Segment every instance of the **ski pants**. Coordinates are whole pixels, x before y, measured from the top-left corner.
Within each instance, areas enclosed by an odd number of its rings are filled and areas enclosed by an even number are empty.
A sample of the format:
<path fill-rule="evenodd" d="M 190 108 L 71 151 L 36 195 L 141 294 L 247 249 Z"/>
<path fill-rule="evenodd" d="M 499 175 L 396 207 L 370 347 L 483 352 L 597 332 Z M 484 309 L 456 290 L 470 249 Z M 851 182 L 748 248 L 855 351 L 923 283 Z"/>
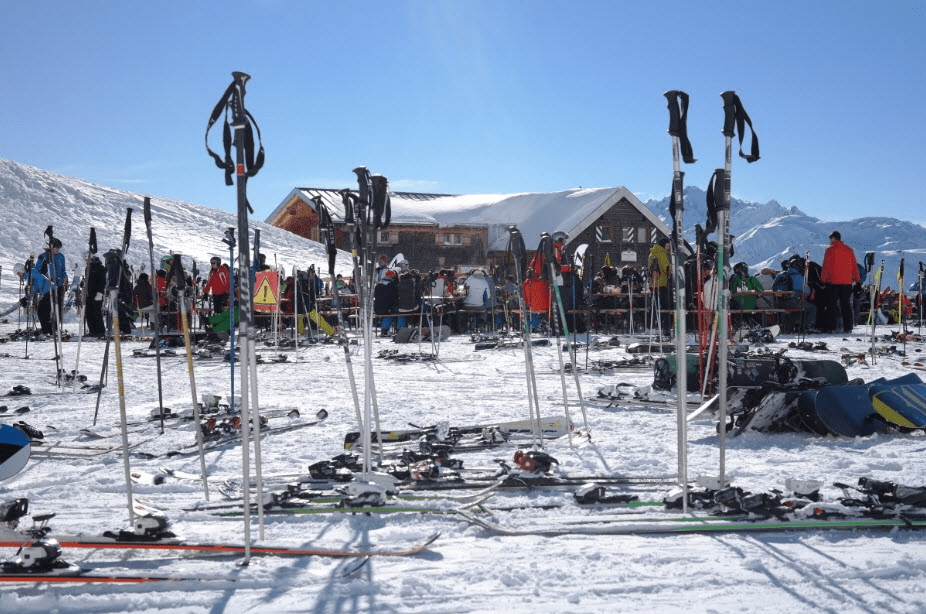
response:
<path fill-rule="evenodd" d="M 830 323 L 832 328 L 836 329 L 836 314 L 840 313 L 842 320 L 842 331 L 847 333 L 852 331 L 854 323 L 854 319 L 851 299 L 852 295 L 852 285 L 846 284 L 833 284 L 829 288 L 831 318 Z M 837 311 L 837 302 L 838 303 L 838 313 Z"/>

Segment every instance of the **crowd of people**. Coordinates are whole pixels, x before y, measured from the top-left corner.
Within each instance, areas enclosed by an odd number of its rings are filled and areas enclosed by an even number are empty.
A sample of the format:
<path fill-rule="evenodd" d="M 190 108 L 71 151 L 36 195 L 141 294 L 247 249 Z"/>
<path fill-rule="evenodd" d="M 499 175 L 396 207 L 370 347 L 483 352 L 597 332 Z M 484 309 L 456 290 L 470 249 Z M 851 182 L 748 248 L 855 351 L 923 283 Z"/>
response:
<path fill-rule="evenodd" d="M 753 273 L 745 262 L 735 263 L 728 277 L 731 316 L 739 321 L 763 325 L 784 312 L 791 317 L 788 326 L 804 332 L 847 333 L 868 321 L 874 295 L 874 314 L 883 324 L 911 314 L 922 296 L 916 295 L 915 301 L 889 287 L 874 293 L 866 285 L 868 274 L 838 231 L 833 231 L 821 265 L 796 254 L 781 262 L 779 270 L 768 267 Z M 474 268 L 462 273 L 450 267 L 423 275 L 410 267 L 408 260 L 400 259 L 390 267 L 384 254 L 374 270 L 373 313 L 382 336 L 431 316 L 459 332 L 520 328 L 522 308 L 514 275 L 502 267 Z M 636 308 L 638 327 L 659 325 L 669 331 L 676 302 L 668 238 L 660 237 L 651 247 L 646 265 L 602 266 L 586 283 L 568 263 L 558 267 L 558 297 L 571 319 L 570 330 L 582 332 L 588 328 L 629 330 Z M 133 279 L 132 269 L 124 262 L 118 285 L 119 329 L 124 334 L 138 327 L 159 326 L 163 331 L 180 330 L 180 300 L 208 331 L 212 316 L 224 313 L 238 290 L 233 273 L 220 257 L 211 257 L 209 270 L 203 275 L 195 268 L 179 271 L 185 283 L 177 284 L 177 272 L 171 270 L 181 259 L 166 255 L 152 277 L 143 270 Z M 85 336 L 107 336 L 107 270 L 97 254 L 87 254 L 84 279 L 70 288 L 60 239 L 53 239 L 46 251 L 15 268 L 25 291 L 20 303 L 34 308 L 42 335 L 54 334 L 60 316 L 70 304 L 77 304 L 85 323 Z M 359 304 L 353 281 L 340 275 L 326 283 L 310 265 L 307 270 L 279 276 L 279 309 L 284 327 L 317 310 L 334 326 L 351 322 L 338 322 L 332 296 L 336 285 L 343 309 L 350 315 Z M 716 244 L 707 243 L 685 260 L 686 310 L 693 315 L 713 311 L 717 305 Z M 523 296 L 532 328 L 558 328 L 558 318 L 552 316 L 551 290 L 543 267 L 533 263 L 524 274 Z M 259 254 L 257 273 L 271 269 Z M 564 236 L 556 245 L 556 257 L 562 257 Z M 154 323 L 155 300 L 161 315 L 161 322 Z M 269 317 L 258 317 L 258 326 L 269 326 Z"/>

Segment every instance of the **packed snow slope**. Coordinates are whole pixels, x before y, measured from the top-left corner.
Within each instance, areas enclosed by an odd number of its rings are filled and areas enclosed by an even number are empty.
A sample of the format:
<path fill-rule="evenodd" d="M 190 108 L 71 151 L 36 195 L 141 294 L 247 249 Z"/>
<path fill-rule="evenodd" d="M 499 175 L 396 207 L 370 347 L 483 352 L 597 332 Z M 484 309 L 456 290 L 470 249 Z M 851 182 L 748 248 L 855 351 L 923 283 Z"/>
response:
<path fill-rule="evenodd" d="M 24 262 L 30 253 L 39 254 L 45 247 L 44 231 L 51 224 L 55 236 L 61 240 L 69 272 L 76 263 L 82 267 L 88 244 L 90 226 L 96 229 L 99 254 L 121 245 L 127 209 L 132 207 L 132 235 L 127 260 L 138 273 L 143 265 L 149 269 L 149 251 L 143 214 L 144 196 L 56 174 L 0 158 L 0 200 L 3 212 L 3 225 L 0 234 L 0 267 L 11 276 L 13 263 Z M 222 241 L 228 228 L 234 228 L 237 236 L 237 217 L 224 211 L 200 205 L 152 196 L 151 203 L 155 267 L 160 265 L 160 257 L 173 253 L 181 253 L 188 269 L 196 259 L 200 271 L 208 271 L 210 258 L 217 255 L 227 262 L 229 249 Z M 266 255 L 268 264 L 305 269 L 313 263 L 327 272 L 326 255 L 321 245 L 252 218 L 250 228 L 261 232 L 261 253 Z M 342 252 L 337 269 L 348 275 L 350 270 L 349 256 Z M 227 194 L 231 203 L 236 200 L 236 192 L 230 187 Z"/>

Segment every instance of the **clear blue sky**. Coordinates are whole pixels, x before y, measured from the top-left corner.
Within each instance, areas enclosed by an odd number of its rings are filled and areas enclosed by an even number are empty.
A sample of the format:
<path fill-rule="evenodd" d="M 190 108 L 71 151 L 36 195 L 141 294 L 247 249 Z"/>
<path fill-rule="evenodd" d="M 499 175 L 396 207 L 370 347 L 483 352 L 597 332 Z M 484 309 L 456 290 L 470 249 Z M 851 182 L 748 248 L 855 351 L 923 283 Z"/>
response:
<path fill-rule="evenodd" d="M 762 160 L 753 164 L 734 158 L 733 195 L 762 202 L 772 199 L 830 221 L 882 214 L 923 223 L 926 200 L 926 4 L 923 0 L 726 2 L 482 0 L 340 1 L 254 0 L 126 2 L 111 0 L 0 0 L 0 157 L 119 188 L 234 210 L 236 194 L 204 151 L 206 120 L 236 69 L 251 74 L 246 103 L 263 132 L 267 165 L 247 186 L 257 217 L 263 220 L 295 186 L 356 187 L 352 169 L 360 164 L 389 177 L 393 189 L 448 193 L 511 193 L 625 185 L 643 200 L 668 195 L 673 167 L 664 90 L 683 89 L 691 95 L 689 130 L 698 163 L 686 166 L 686 184 L 705 188 L 713 169 L 723 165 L 721 90 L 736 90 L 761 140 Z M 215 148 L 222 144 L 219 128 L 211 136 Z"/>

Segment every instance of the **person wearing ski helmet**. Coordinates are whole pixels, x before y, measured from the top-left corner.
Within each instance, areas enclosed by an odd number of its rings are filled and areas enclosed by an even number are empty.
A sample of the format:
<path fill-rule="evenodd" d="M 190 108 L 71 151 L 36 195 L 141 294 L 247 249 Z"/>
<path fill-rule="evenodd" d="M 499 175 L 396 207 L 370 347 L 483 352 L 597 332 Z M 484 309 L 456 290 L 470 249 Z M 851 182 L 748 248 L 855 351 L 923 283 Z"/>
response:
<path fill-rule="evenodd" d="M 841 234 L 837 231 L 833 231 L 829 236 L 830 245 L 825 251 L 822 267 L 821 280 L 826 287 L 829 300 L 829 316 L 828 328 L 837 329 L 837 316 L 841 313 L 843 333 L 852 333 L 854 322 L 851 298 L 853 285 L 862 283 L 856 258 L 853 249 L 841 241 Z"/>
<path fill-rule="evenodd" d="M 210 270 L 208 279 L 203 289 L 203 295 L 211 295 L 213 314 L 219 314 L 225 311 L 228 302 L 230 291 L 230 272 L 228 266 L 223 264 L 220 257 L 211 257 L 210 264 Z"/>

